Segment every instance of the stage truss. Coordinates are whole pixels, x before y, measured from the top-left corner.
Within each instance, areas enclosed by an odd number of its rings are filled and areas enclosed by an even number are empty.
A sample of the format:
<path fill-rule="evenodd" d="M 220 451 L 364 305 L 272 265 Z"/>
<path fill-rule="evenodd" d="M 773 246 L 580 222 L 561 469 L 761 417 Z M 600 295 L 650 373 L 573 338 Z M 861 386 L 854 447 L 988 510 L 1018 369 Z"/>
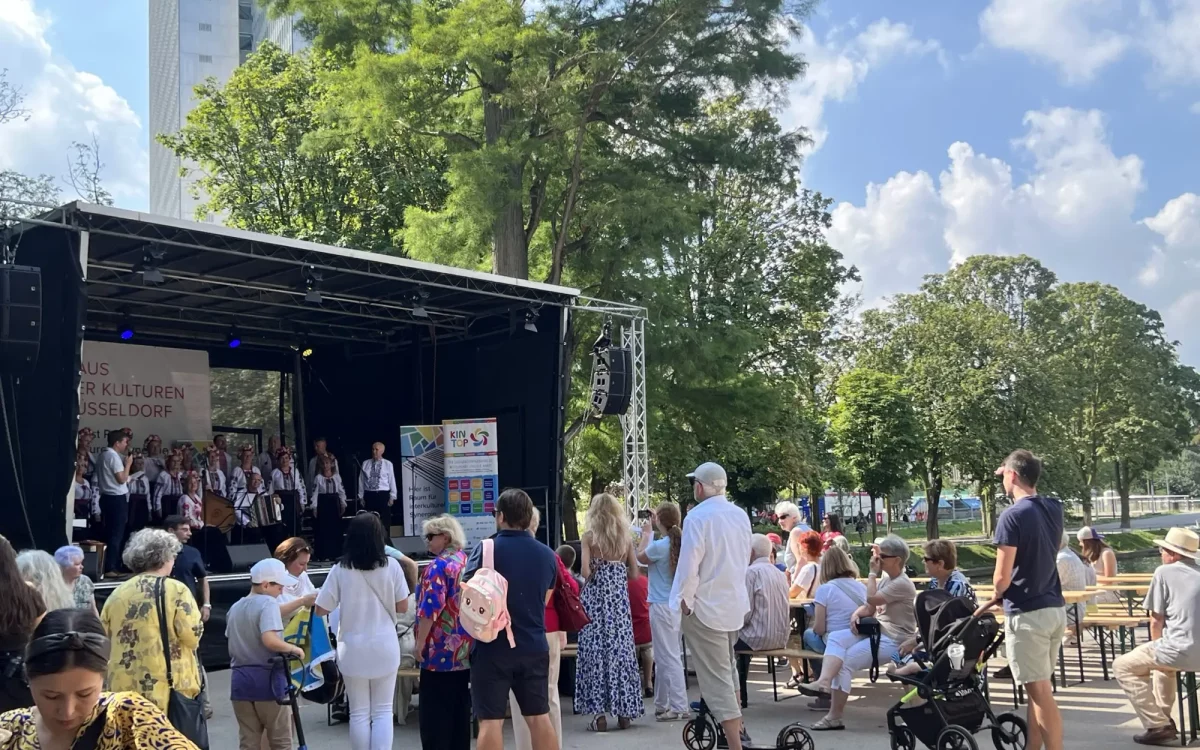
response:
<path fill-rule="evenodd" d="M 621 345 L 630 350 L 632 362 L 630 405 L 626 413 L 619 417 L 622 430 L 622 482 L 628 507 L 632 512 L 650 508 L 650 491 L 647 431 L 645 356 L 645 326 L 648 311 L 642 307 L 584 297 L 579 297 L 572 309 L 620 318 Z"/>

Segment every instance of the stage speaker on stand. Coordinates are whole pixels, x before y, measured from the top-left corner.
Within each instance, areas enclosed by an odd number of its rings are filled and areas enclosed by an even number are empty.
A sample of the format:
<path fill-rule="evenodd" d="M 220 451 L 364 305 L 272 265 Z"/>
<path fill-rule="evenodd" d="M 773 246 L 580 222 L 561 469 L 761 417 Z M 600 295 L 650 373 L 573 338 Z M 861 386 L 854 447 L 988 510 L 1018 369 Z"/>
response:
<path fill-rule="evenodd" d="M 41 335 L 42 289 L 40 268 L 0 263 L 0 371 L 18 374 L 26 374 L 32 372 L 37 361 Z"/>
<path fill-rule="evenodd" d="M 628 410 L 632 394 L 632 354 L 630 349 L 612 346 L 610 336 L 611 324 L 606 320 L 601 334 L 593 346 L 592 405 L 594 413 L 606 415 L 622 415 Z"/>
<path fill-rule="evenodd" d="M 272 556 L 266 544 L 261 543 L 230 545 L 228 551 L 232 565 L 232 569 L 234 573 L 248 572 L 253 565 L 262 560 L 267 559 Z"/>

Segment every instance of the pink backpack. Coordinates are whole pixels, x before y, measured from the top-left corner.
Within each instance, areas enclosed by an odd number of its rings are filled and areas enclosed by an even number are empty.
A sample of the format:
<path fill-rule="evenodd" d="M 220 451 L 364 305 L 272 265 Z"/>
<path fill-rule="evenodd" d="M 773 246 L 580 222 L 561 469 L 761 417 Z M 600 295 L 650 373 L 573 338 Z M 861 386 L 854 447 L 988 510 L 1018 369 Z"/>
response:
<path fill-rule="evenodd" d="M 506 630 L 510 648 L 515 646 L 507 603 L 508 581 L 494 569 L 493 540 L 486 538 L 483 542 L 483 564 L 462 587 L 459 610 L 460 622 L 464 630 L 476 640 L 482 642 L 493 642 L 502 630 Z"/>

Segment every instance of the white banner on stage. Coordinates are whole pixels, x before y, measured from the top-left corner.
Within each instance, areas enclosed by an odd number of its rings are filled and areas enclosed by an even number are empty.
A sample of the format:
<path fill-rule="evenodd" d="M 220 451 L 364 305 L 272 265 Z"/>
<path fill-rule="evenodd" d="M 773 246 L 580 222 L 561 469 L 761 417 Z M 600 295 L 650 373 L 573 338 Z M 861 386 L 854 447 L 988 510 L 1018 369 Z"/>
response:
<path fill-rule="evenodd" d="M 211 436 L 211 388 L 208 353 L 200 351 L 89 341 L 83 341 L 79 423 L 81 428 L 88 427 L 98 434 L 93 447 L 104 447 L 106 431 L 129 427 L 139 448 L 146 435 L 158 434 L 166 447 L 177 441 L 209 440 Z"/>
<path fill-rule="evenodd" d="M 401 426 L 401 498 L 404 520 L 405 536 L 420 536 L 423 532 L 423 524 L 428 519 L 446 512 L 445 490 L 441 425 Z"/>

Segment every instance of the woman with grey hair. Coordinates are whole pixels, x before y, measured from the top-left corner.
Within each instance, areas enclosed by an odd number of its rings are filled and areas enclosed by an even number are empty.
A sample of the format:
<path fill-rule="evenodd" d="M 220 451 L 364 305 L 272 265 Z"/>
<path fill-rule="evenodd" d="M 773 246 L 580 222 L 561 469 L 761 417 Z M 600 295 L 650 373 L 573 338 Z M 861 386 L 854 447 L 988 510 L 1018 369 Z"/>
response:
<path fill-rule="evenodd" d="M 191 592 L 185 584 L 169 577 L 182 545 L 173 533 L 157 529 L 144 529 L 134 534 L 125 547 L 122 560 L 134 575 L 122 584 L 106 599 L 101 615 L 101 621 L 113 644 L 114 651 L 109 666 L 107 685 L 112 692 L 138 692 L 166 712 L 171 688 L 190 698 L 197 698 L 202 688 L 197 652 L 203 628 L 200 612 Z M 160 633 L 158 614 L 161 608 L 165 615 L 168 643 L 165 649 Z M 164 650 L 171 652 L 170 674 L 164 657 Z"/>
<path fill-rule="evenodd" d="M 24 550 L 17 555 L 17 564 L 23 578 L 40 592 L 46 607 L 46 611 L 75 608 L 73 593 L 63 579 L 62 571 L 54 557 L 42 550 Z"/>
<path fill-rule="evenodd" d="M 55 553 L 54 558 L 61 568 L 63 580 L 72 592 L 75 608 L 89 610 L 99 616 L 94 597 L 94 585 L 90 578 L 83 573 L 84 552 L 79 546 L 68 545 L 59 548 Z"/>
<path fill-rule="evenodd" d="M 775 507 L 775 512 L 778 524 L 785 534 L 785 540 L 784 563 L 789 582 L 796 576 L 800 555 L 800 538 L 803 533 L 812 529 L 803 520 L 800 509 L 793 501 L 780 501 Z"/>

